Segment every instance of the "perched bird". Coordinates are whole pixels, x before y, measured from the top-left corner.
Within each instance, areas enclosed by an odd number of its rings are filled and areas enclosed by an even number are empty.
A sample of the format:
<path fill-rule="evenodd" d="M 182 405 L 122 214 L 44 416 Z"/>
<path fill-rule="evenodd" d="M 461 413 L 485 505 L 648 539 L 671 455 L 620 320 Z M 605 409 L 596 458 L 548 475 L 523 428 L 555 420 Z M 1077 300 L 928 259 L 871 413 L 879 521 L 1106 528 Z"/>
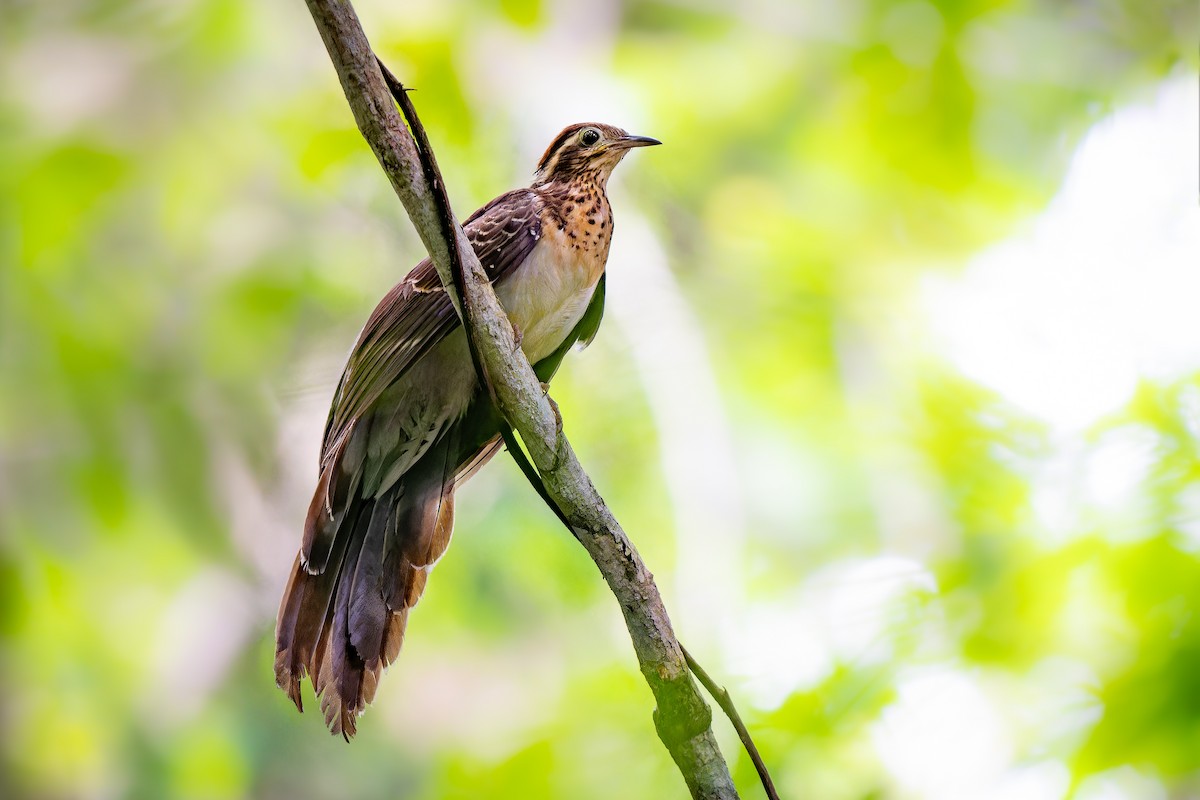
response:
<path fill-rule="evenodd" d="M 277 621 L 275 671 L 277 682 L 302 712 L 300 682 L 309 674 L 331 731 L 348 739 L 355 733 L 356 718 L 373 698 L 383 669 L 398 656 L 409 611 L 419 600 L 431 569 L 447 548 L 453 526 L 454 490 L 500 448 L 499 417 L 476 378 L 463 328 L 428 258 L 389 291 L 370 316 L 351 353 L 332 402 L 321 449 L 319 480 L 306 517 L 301 547 L 283 595 Z M 554 139 L 538 163 L 532 187 L 504 193 L 471 215 L 463 227 L 541 381 L 548 381 L 574 343 L 590 343 L 603 314 L 605 268 L 614 223 L 605 187 L 613 170 L 631 148 L 661 143 L 605 124 L 585 123 L 568 126 Z"/>

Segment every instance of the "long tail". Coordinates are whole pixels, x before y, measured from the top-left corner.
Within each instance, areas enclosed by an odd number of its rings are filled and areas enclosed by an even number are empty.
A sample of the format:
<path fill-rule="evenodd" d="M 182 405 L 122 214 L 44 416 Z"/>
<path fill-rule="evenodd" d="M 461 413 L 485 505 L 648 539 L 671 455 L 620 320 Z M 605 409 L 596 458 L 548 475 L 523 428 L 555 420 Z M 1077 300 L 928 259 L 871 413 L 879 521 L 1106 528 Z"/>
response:
<path fill-rule="evenodd" d="M 498 449 L 492 440 L 461 463 L 446 440 L 436 445 L 395 484 L 377 498 L 348 497 L 343 512 L 325 519 L 325 532 L 318 539 L 315 549 L 328 551 L 315 554 L 313 537 L 307 535 L 283 595 L 277 622 L 275 672 L 277 682 L 302 712 L 300 684 L 305 675 L 310 676 L 330 731 L 349 739 L 356 731 L 356 718 L 373 699 L 382 671 L 398 656 L 409 612 L 424 591 L 428 573 L 447 548 L 453 528 L 454 489 Z M 305 529 L 312 530 L 314 514 L 328 513 L 324 495 L 329 490 L 330 476 L 323 475 Z M 336 462 L 326 468 L 338 469 Z"/>

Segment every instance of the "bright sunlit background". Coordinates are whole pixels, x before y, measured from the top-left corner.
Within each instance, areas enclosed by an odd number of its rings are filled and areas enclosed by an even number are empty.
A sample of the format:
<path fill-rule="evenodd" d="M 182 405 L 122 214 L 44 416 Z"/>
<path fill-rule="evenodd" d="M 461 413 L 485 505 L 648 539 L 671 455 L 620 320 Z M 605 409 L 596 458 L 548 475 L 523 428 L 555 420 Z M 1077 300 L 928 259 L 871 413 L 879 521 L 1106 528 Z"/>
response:
<path fill-rule="evenodd" d="M 784 796 L 838 800 L 1162 800 L 1200 797 L 1200 53 L 1200 8 L 1193 0 L 740 2 L 359 0 L 358 11 L 378 51 L 415 93 L 460 216 L 529 177 L 538 155 L 562 125 L 596 118 L 667 143 L 629 156 L 610 188 L 617 218 L 606 321 L 594 346 L 568 361 L 553 388 L 574 446 L 657 576 L 683 640 L 736 697 Z M 0 798 L 684 798 L 686 789 L 652 729 L 651 704 L 616 607 L 594 568 L 502 455 L 461 492 L 456 538 L 410 623 L 407 644 L 350 746 L 327 735 L 317 714 L 297 715 L 272 679 L 274 612 L 315 478 L 319 432 L 348 347 L 375 302 L 422 254 L 420 244 L 356 129 L 304 4 L 185 0 L 32 3 L 0 2 L 0 678 Z M 754 772 L 724 719 L 714 723 L 744 798 L 761 797 Z"/>

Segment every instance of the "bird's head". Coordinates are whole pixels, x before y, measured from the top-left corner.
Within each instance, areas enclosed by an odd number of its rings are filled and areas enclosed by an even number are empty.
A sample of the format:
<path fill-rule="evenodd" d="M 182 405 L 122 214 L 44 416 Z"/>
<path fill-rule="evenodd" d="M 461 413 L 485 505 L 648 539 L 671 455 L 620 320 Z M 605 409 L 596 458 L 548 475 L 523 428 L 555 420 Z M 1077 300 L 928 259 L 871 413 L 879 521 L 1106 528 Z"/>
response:
<path fill-rule="evenodd" d="M 617 127 L 598 123 L 579 123 L 567 127 L 556 137 L 540 159 L 534 179 L 534 187 L 555 182 L 569 182 L 581 179 L 591 179 L 603 186 L 615 167 L 631 148 L 662 144 L 657 140 L 649 137 L 632 135 Z"/>

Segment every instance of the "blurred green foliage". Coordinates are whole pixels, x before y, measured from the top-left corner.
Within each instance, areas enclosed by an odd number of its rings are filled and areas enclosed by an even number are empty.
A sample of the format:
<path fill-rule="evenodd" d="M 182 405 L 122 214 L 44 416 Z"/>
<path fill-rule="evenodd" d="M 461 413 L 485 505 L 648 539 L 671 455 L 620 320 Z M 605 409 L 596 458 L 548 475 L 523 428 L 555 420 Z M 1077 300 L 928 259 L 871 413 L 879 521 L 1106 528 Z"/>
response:
<path fill-rule="evenodd" d="M 1065 771 L 1044 797 L 1083 792 L 1098 773 L 1183 798 L 1200 787 L 1200 554 L 1180 525 L 1197 517 L 1197 378 L 1145 383 L 1123 410 L 1074 436 L 1084 454 L 1122 430 L 1146 436 L 1155 462 L 1134 493 L 1138 535 L 1117 512 L 1081 512 L 1067 537 L 1046 537 L 1035 512 L 1041 460 L 1062 444 L 1044 424 L 959 372 L 919 335 L 915 296 L 924 275 L 952 272 L 1045 207 L 1087 127 L 1171 75 L 1197 71 L 1195 2 L 950 0 L 858 3 L 506 2 L 359 3 L 369 36 L 416 96 L 460 214 L 526 179 L 540 149 L 563 123 L 539 73 L 559 71 L 572 108 L 635 108 L 637 129 L 670 145 L 631 157 L 616 179 L 617 217 L 649 221 L 717 382 L 744 530 L 724 571 L 742 599 L 728 622 L 776 621 L 765 649 L 715 637 L 697 650 L 737 697 L 785 796 L 856 798 L 924 796 L 884 752 L 889 709 L 902 708 L 915 669 L 967 674 L 1007 716 L 1007 769 L 1049 763 Z M 358 133 L 302 4 L 146 2 L 0 3 L 0 675 L 0 795 L 7 797 L 255 798 L 683 797 L 683 784 L 652 732 L 650 701 L 610 598 L 591 566 L 501 456 L 461 494 L 457 537 L 410 626 L 408 644 L 351 746 L 330 739 L 312 712 L 298 718 L 271 680 L 273 612 L 312 486 L 320 426 L 344 353 L 374 302 L 422 252 Z M 594 347 L 568 362 L 554 390 L 581 456 L 660 579 L 683 631 L 706 628 L 675 579 L 691 540 L 681 528 L 653 382 L 632 365 L 640 345 L 611 314 Z M 835 652 L 826 669 L 785 671 L 782 694 L 754 690 L 752 677 L 779 652 L 806 651 L 812 618 L 790 613 L 827 588 L 862 596 L 837 570 L 883 554 L 902 556 L 926 581 L 864 606 L 873 641 Z M 718 730 L 744 797 L 759 796 L 753 769 L 720 719 Z M 637 282 L 639 264 L 616 261 L 612 281 Z M 710 431 L 694 431 L 692 458 L 704 460 Z"/>

